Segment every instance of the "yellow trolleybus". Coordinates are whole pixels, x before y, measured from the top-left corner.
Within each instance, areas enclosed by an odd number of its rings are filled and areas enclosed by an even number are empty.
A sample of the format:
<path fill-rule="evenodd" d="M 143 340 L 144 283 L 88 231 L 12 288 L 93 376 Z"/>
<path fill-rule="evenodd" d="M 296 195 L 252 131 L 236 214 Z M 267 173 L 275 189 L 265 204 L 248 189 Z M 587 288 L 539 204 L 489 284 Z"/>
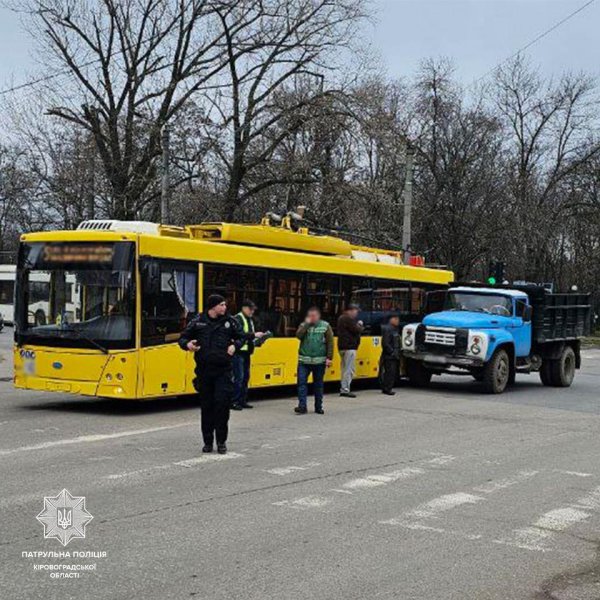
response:
<path fill-rule="evenodd" d="M 348 302 L 359 302 L 366 327 L 357 358 L 357 378 L 376 377 L 380 353 L 380 326 L 389 311 L 400 312 L 403 321 L 412 322 L 421 315 L 426 292 L 446 285 L 454 279 L 451 271 L 403 265 L 401 253 L 355 246 L 338 237 L 314 235 L 305 229 L 294 231 L 283 226 L 212 223 L 182 227 L 162 226 L 145 222 L 85 221 L 75 230 L 22 235 L 17 270 L 15 318 L 15 386 L 21 388 L 125 399 L 144 399 L 193 393 L 193 356 L 179 348 L 177 340 L 188 319 L 202 309 L 203 299 L 216 292 L 225 296 L 233 313 L 247 296 L 258 305 L 258 329 L 272 331 L 274 336 L 254 352 L 250 385 L 256 387 L 295 384 L 298 342 L 294 334 L 307 306 L 319 305 L 325 318 L 335 329 L 337 318 Z M 339 356 L 325 375 L 328 380 L 339 380 Z M 47 311 L 44 321 L 36 317 L 36 308 L 42 300 Z M 50 283 L 44 287 L 47 297 L 40 300 L 39 278 Z"/>

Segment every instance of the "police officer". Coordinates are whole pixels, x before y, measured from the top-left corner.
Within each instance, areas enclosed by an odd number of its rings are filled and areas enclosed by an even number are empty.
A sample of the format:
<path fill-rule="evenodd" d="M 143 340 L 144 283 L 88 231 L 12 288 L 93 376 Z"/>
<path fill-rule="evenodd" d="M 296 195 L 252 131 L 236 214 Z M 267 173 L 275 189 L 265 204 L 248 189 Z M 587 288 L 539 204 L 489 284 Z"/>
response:
<path fill-rule="evenodd" d="M 253 336 L 234 354 L 233 361 L 234 385 L 233 410 L 251 409 L 253 406 L 247 402 L 248 384 L 250 375 L 251 359 L 255 347 L 254 342 L 254 338 L 260 339 L 264 336 L 264 332 L 255 332 L 255 328 L 253 317 L 257 307 L 255 303 L 250 299 L 246 299 L 242 302 L 241 311 L 234 316 L 243 331 L 247 336 Z"/>
<path fill-rule="evenodd" d="M 234 318 L 227 314 L 227 305 L 224 297 L 215 293 L 207 298 L 205 312 L 191 321 L 182 333 L 179 342 L 181 349 L 193 352 L 196 364 L 194 386 L 199 395 L 201 410 L 201 426 L 204 444 L 202 451 L 206 453 L 213 451 L 213 444 L 216 436 L 217 450 L 221 455 L 227 452 L 226 442 L 228 433 L 228 423 L 233 390 L 232 357 L 251 337 L 243 332 Z"/>
<path fill-rule="evenodd" d="M 382 392 L 387 395 L 395 395 L 393 388 L 399 373 L 401 346 L 400 331 L 400 321 L 399 316 L 394 314 L 390 316 L 387 324 L 382 327 L 382 354 L 380 364 L 380 372 L 379 376 L 382 388 Z"/>

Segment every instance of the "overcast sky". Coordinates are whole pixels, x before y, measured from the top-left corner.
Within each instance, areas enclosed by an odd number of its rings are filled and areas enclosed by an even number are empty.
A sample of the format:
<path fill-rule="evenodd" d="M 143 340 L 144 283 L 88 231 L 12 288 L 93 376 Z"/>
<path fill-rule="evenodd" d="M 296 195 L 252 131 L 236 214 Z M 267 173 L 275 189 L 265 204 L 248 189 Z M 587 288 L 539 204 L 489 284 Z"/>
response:
<path fill-rule="evenodd" d="M 377 24 L 367 27 L 365 37 L 371 41 L 373 49 L 391 76 L 397 77 L 411 75 L 421 59 L 431 56 L 446 56 L 454 59 L 459 77 L 467 84 L 476 79 L 574 10 L 584 4 L 586 0 L 372 0 L 376 13 Z M 557 74 L 566 70 L 584 70 L 600 76 L 600 0 L 596 0 L 593 4 L 533 46 L 528 52 L 533 61 L 547 74 Z M 4 8 L 0 8 L 0 89 L 22 82 L 35 75 L 35 62 L 32 56 L 32 42 L 22 29 L 17 16 Z"/>

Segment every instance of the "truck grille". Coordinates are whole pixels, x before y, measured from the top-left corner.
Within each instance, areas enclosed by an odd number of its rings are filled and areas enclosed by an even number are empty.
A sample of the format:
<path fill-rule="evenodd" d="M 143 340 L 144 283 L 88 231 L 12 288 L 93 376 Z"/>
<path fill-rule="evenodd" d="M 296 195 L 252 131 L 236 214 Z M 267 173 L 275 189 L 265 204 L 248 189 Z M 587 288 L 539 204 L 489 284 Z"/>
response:
<path fill-rule="evenodd" d="M 449 356 L 461 355 L 466 352 L 468 337 L 468 330 L 459 328 L 428 327 L 423 325 L 419 325 L 416 331 L 415 338 L 415 350 L 419 352 L 424 352 Z"/>
<path fill-rule="evenodd" d="M 456 337 L 454 331 L 443 331 L 427 329 L 425 331 L 424 343 L 429 344 L 434 344 L 446 346 L 454 346 Z"/>

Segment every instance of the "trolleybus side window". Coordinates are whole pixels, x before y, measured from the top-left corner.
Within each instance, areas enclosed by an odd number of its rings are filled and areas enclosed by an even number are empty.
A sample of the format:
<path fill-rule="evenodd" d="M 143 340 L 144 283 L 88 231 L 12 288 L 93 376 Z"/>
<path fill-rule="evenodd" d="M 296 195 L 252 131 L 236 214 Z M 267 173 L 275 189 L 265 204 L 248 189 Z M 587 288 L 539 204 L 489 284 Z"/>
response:
<path fill-rule="evenodd" d="M 359 306 L 359 312 L 358 319 L 362 321 L 364 325 L 363 335 L 371 335 L 371 322 L 373 297 L 372 282 L 370 278 L 354 277 L 343 277 L 343 283 L 345 300 L 344 307 L 351 303 Z"/>
<path fill-rule="evenodd" d="M 303 317 L 302 313 L 303 307 L 303 275 L 297 272 L 280 270 L 270 270 L 269 275 L 269 288 L 267 308 L 262 315 L 261 326 L 273 332 L 276 337 L 293 337 Z"/>
<path fill-rule="evenodd" d="M 198 264 L 179 261 L 174 261 L 158 259 L 146 259 L 142 264 L 142 346 L 157 345 L 177 341 L 189 317 L 197 312 L 198 308 L 197 294 Z"/>
<path fill-rule="evenodd" d="M 303 308 L 305 309 L 311 306 L 318 306 L 322 314 L 322 318 L 328 322 L 335 330 L 338 318 L 342 310 L 342 304 L 341 283 L 340 276 L 335 275 L 317 274 L 307 274 L 306 279 L 306 294 Z"/>
<path fill-rule="evenodd" d="M 222 294 L 227 300 L 229 311 L 233 314 L 238 312 L 244 299 L 248 298 L 255 302 L 258 308 L 256 318 L 259 322 L 267 306 L 267 269 L 262 269 L 224 266 L 212 264 L 204 264 L 204 286 L 203 295 L 205 302 L 210 294 Z"/>

